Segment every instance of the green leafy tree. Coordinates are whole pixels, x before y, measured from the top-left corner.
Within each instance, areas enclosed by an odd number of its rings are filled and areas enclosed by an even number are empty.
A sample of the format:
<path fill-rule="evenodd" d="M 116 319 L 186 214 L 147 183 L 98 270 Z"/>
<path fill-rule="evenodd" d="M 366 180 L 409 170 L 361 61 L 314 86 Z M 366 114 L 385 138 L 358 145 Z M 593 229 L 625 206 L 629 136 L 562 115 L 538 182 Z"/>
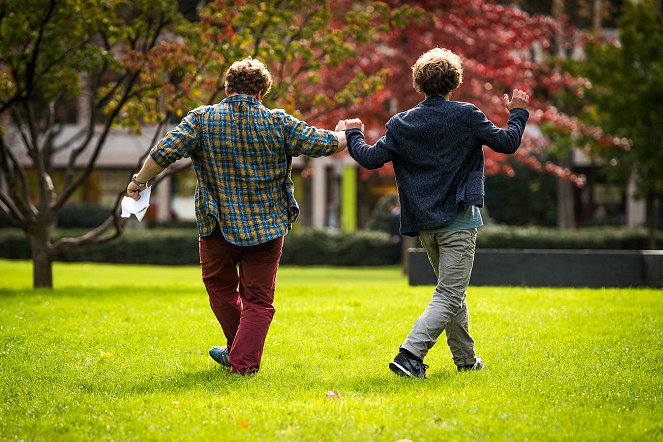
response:
<path fill-rule="evenodd" d="M 231 62 L 249 55 L 260 58 L 272 68 L 276 87 L 266 102 L 320 122 L 329 113 L 374 93 L 383 82 L 385 72 L 364 70 L 350 62 L 361 45 L 370 45 L 376 35 L 387 32 L 394 16 L 405 17 L 409 8 L 389 7 L 383 2 L 339 2 L 291 0 L 268 2 L 215 0 L 196 10 L 197 1 L 152 0 L 2 0 L 0 8 L 0 209 L 26 233 L 31 245 L 34 287 L 52 287 L 52 261 L 62 252 L 75 247 L 107 241 L 120 235 L 124 226 L 117 209 L 123 193 L 119 192 L 111 218 L 80 237 L 52 238 L 58 213 L 92 173 L 112 131 L 120 127 L 138 132 L 149 127 L 154 131 L 153 141 L 161 135 L 166 124 L 193 107 L 218 101 L 223 95 L 223 73 Z M 66 137 L 67 120 L 63 116 L 74 103 L 84 101 L 88 110 L 79 118 L 76 133 Z M 65 156 L 63 168 L 54 159 Z"/>
<path fill-rule="evenodd" d="M 586 47 L 586 58 L 581 62 L 575 63 L 571 69 L 589 79 L 593 86 L 585 91 L 585 104 L 581 116 L 589 123 L 598 125 L 607 132 L 630 140 L 630 145 L 622 149 L 607 149 L 599 143 L 588 144 L 594 154 L 622 172 L 623 179 L 633 176 L 636 181 L 637 194 L 646 200 L 647 214 L 647 224 L 650 231 L 650 247 L 656 248 L 655 236 L 656 222 L 655 209 L 663 194 L 663 18 L 658 0 L 643 0 L 639 2 L 626 2 L 618 23 L 619 37 L 613 41 L 592 40 Z"/>
<path fill-rule="evenodd" d="M 78 238 L 51 239 L 51 235 L 58 213 L 89 176 L 113 126 L 124 118 L 128 120 L 131 103 L 137 100 L 146 61 L 150 60 L 160 38 L 181 20 L 175 6 L 160 2 L 139 1 L 135 2 L 112 1 L 48 0 L 17 1 L 8 0 L 0 5 L 0 116 L 2 120 L 2 132 L 0 138 L 0 206 L 14 223 L 24 230 L 30 241 L 33 263 L 33 281 L 35 287 L 52 287 L 51 262 L 58 253 L 71 247 L 107 240 L 119 234 L 121 226 L 117 218 L 110 219 L 98 228 Z M 67 120 L 63 115 L 82 96 L 89 97 L 79 130 L 65 139 L 63 135 Z M 57 177 L 56 155 L 66 155 L 66 164 Z M 113 225 L 116 232 L 105 236 Z M 143 61 L 131 64 L 132 59 Z"/>

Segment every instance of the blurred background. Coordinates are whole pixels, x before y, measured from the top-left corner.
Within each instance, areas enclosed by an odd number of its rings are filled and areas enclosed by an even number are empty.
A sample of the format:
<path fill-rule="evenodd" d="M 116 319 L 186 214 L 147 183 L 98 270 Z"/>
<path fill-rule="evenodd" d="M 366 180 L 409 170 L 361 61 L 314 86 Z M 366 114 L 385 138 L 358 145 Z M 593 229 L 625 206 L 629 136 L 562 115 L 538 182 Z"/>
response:
<path fill-rule="evenodd" d="M 663 174 L 663 6 L 659 0 L 581 0 L 521 1 L 456 0 L 406 1 L 143 1 L 7 0 L 0 7 L 0 247 L 1 257 L 32 259 L 35 264 L 35 286 L 52 286 L 52 260 L 97 260 L 114 262 L 197 263 L 197 249 L 193 197 L 196 180 L 189 162 L 182 160 L 156 181 L 147 218 L 141 224 L 119 220 L 119 202 L 126 185 L 154 143 L 177 124 L 190 108 L 223 100 L 223 74 L 233 61 L 250 55 L 266 63 L 274 77 L 274 89 L 262 100 L 267 107 L 282 108 L 317 127 L 332 128 L 340 118 L 360 117 L 367 125 L 367 141 L 374 142 L 384 133 L 384 124 L 393 115 L 423 100 L 411 87 L 411 67 L 421 53 L 436 46 L 451 49 L 464 60 L 464 82 L 452 99 L 475 103 L 497 125 L 505 125 L 508 115 L 501 102 L 502 95 L 520 87 L 532 96 L 527 134 L 517 154 L 509 157 L 486 150 L 486 207 L 482 210 L 487 226 L 478 247 L 657 249 L 661 238 Z M 405 244 L 397 233 L 398 204 L 392 168 L 364 171 L 344 152 L 327 159 L 294 158 L 292 177 L 302 212 L 284 251 L 284 263 L 363 265 L 398 263 Z"/>

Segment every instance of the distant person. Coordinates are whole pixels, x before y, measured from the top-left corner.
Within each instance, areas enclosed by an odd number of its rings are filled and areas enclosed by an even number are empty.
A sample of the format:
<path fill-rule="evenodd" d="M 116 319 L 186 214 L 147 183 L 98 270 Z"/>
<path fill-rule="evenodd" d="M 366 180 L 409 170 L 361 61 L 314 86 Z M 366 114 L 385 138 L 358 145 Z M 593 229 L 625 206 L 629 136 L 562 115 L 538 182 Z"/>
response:
<path fill-rule="evenodd" d="M 507 129 L 498 128 L 475 106 L 470 103 L 451 101 L 452 92 L 461 85 L 463 71 L 460 58 L 450 50 L 435 48 L 423 54 L 412 67 L 414 90 L 425 95 L 425 100 L 410 110 L 395 115 L 386 123 L 386 134 L 371 147 L 364 142 L 363 125 L 358 119 L 344 121 L 350 155 L 362 166 L 369 169 L 378 168 L 392 161 L 401 202 L 400 229 L 404 235 L 419 236 L 438 279 L 437 286 L 426 309 L 416 322 L 389 368 L 397 375 L 425 378 L 428 366 L 422 362 L 444 330 L 457 370 L 481 370 L 484 362 L 475 354 L 474 341 L 470 335 L 466 294 L 472 269 L 478 227 L 483 225 L 479 209 L 484 203 L 483 144 L 500 153 L 512 154 L 518 149 L 528 117 L 528 94 L 515 88 L 511 99 L 505 94 L 502 101 L 510 113 Z"/>
<path fill-rule="evenodd" d="M 277 270 L 282 251 L 284 237 L 299 214 L 291 176 L 292 157 L 300 155 L 315 157 L 332 155 L 346 147 L 345 133 L 317 129 L 280 110 L 267 109 L 260 101 L 271 89 L 272 79 L 266 67 L 258 60 L 246 58 L 231 65 L 225 76 L 226 99 L 217 104 L 199 107 L 189 112 L 179 125 L 154 146 L 142 167 L 127 186 L 127 194 L 137 200 L 149 181 L 181 157 L 191 157 L 197 178 L 195 202 L 199 236 L 199 246 L 202 275 L 212 310 L 221 326 L 227 342 L 225 346 L 213 346 L 208 353 L 215 361 L 240 374 L 252 374 L 259 370 L 265 341 L 275 310 L 273 306 Z"/>

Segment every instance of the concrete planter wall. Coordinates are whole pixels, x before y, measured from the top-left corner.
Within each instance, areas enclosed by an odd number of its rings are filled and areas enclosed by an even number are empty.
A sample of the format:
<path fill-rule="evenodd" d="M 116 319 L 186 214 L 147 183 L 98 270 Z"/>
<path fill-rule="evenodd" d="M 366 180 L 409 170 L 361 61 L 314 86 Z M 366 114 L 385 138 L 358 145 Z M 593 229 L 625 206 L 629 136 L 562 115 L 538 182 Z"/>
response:
<path fill-rule="evenodd" d="M 562 250 L 477 249 L 470 285 L 550 287 L 644 287 L 663 288 L 663 250 L 645 251 Z M 436 279 L 424 249 L 409 249 L 409 285 L 436 285 Z"/>

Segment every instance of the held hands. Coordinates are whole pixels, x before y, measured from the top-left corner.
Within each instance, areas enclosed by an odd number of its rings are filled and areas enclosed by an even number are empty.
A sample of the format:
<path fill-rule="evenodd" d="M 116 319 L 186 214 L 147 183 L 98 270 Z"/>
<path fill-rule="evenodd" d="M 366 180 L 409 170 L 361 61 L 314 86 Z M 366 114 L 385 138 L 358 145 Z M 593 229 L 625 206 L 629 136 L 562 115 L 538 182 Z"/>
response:
<path fill-rule="evenodd" d="M 364 125 L 359 118 L 340 120 L 337 125 L 335 131 L 342 131 L 352 129 L 360 129 L 363 133 L 364 129 Z"/>
<path fill-rule="evenodd" d="M 509 111 L 515 108 L 519 108 L 526 109 L 529 103 L 529 95 L 522 90 L 518 89 L 514 89 L 512 95 L 511 101 L 506 93 L 503 97 L 504 104 Z"/>
<path fill-rule="evenodd" d="M 360 119 L 355 119 L 343 120 L 339 120 L 335 128 L 335 130 L 339 143 L 338 147 L 337 152 L 339 152 L 347 147 L 347 140 L 345 132 L 347 130 L 357 128 L 364 132 L 364 126 Z"/>

